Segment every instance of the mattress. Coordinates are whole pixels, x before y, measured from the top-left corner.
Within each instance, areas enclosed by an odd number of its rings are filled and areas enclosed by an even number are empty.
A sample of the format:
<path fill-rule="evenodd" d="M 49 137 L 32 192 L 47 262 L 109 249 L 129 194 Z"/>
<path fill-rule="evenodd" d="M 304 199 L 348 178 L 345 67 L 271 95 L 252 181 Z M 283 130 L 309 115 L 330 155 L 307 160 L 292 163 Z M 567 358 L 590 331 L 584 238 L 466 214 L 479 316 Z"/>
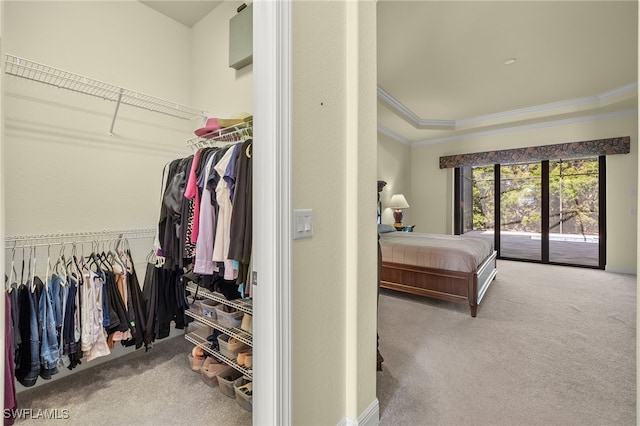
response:
<path fill-rule="evenodd" d="M 479 265 L 493 252 L 493 244 L 491 240 L 476 236 L 428 234 L 401 232 L 390 232 L 380 234 L 380 241 L 383 262 L 387 262 L 455 271 L 476 273 Z"/>

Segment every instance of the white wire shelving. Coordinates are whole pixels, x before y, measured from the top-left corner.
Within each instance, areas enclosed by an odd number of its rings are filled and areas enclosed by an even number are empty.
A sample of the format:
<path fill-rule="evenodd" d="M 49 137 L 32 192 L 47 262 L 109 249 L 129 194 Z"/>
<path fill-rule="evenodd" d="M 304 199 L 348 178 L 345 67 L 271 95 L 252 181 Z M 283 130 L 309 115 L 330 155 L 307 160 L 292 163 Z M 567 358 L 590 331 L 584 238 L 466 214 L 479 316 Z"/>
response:
<path fill-rule="evenodd" d="M 125 238 L 129 239 L 146 238 L 151 238 L 155 236 L 156 228 L 137 228 L 135 229 L 103 230 L 99 231 L 60 233 L 43 234 L 21 235 L 9 236 L 5 237 L 5 248 L 26 247 L 32 247 L 56 245 L 64 245 L 76 243 L 87 243 L 106 239 Z"/>
<path fill-rule="evenodd" d="M 187 106 L 141 93 L 57 68 L 13 55 L 7 53 L 4 68 L 6 74 L 19 77 L 109 101 L 115 102 L 116 106 L 109 133 L 112 134 L 119 108 L 122 104 L 155 112 L 186 120 L 197 118 L 207 118 L 207 112 Z"/>
<path fill-rule="evenodd" d="M 234 126 L 223 128 L 206 134 L 202 136 L 195 137 L 187 140 L 187 146 L 197 149 L 206 147 L 213 146 L 217 143 L 222 143 L 222 144 L 239 142 L 248 138 L 251 138 L 253 134 L 253 120 L 248 120 Z"/>

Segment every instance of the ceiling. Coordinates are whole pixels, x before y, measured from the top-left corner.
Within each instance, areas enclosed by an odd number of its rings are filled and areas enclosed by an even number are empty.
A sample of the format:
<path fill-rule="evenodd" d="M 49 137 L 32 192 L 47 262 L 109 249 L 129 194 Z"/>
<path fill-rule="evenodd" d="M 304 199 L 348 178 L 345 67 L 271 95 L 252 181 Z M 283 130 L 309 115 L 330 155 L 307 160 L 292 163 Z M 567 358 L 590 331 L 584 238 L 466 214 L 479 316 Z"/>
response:
<path fill-rule="evenodd" d="M 140 0 L 140 2 L 170 18 L 171 18 L 190 28 L 223 2 L 222 0 L 218 1 L 201 0 L 193 1 L 186 0 L 182 1 L 144 1 Z"/>
<path fill-rule="evenodd" d="M 424 144 L 449 141 L 479 133 L 505 132 L 526 126 L 538 126 L 560 120 L 578 120 L 588 116 L 607 114 L 632 114 L 637 108 L 638 20 L 637 2 L 591 1 L 380 1 L 378 5 L 378 126 L 380 131 L 408 144 Z M 515 64 L 504 65 L 508 58 L 516 58 Z"/>
<path fill-rule="evenodd" d="M 633 1 L 414 1 L 377 0 L 378 124 L 378 130 L 406 144 L 424 144 L 449 141 L 478 134 L 513 131 L 531 126 L 550 125 L 560 120 L 583 120 L 589 117 L 622 114 L 637 114 L 638 20 L 638 3 Z M 222 1 L 140 1 L 146 5 L 190 27 L 218 6 Z M 508 58 L 515 58 L 515 64 L 504 65 Z"/>

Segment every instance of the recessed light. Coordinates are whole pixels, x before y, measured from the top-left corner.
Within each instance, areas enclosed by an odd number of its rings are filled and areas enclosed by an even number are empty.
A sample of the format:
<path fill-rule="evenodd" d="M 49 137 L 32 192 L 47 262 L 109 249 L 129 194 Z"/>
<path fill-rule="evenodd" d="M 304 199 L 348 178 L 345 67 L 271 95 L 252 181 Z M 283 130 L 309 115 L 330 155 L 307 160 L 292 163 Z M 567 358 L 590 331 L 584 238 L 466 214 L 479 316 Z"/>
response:
<path fill-rule="evenodd" d="M 505 60 L 504 63 L 506 65 L 511 65 L 515 63 L 516 63 L 517 59 L 512 57 Z"/>

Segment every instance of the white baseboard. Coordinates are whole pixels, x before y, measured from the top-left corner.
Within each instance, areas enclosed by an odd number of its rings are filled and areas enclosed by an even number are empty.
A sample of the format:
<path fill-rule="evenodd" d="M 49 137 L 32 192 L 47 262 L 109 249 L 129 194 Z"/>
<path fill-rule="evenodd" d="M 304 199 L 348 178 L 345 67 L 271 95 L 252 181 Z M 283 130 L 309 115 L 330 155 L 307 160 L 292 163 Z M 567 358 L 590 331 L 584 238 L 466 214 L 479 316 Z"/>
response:
<path fill-rule="evenodd" d="M 607 265 L 606 267 L 605 265 L 605 271 L 615 273 L 628 274 L 633 275 L 637 275 L 637 269 L 635 268 L 614 267 L 611 267 Z"/>
<path fill-rule="evenodd" d="M 379 426 L 379 402 L 377 397 L 356 419 L 346 416 L 338 424 L 338 426 Z"/>

